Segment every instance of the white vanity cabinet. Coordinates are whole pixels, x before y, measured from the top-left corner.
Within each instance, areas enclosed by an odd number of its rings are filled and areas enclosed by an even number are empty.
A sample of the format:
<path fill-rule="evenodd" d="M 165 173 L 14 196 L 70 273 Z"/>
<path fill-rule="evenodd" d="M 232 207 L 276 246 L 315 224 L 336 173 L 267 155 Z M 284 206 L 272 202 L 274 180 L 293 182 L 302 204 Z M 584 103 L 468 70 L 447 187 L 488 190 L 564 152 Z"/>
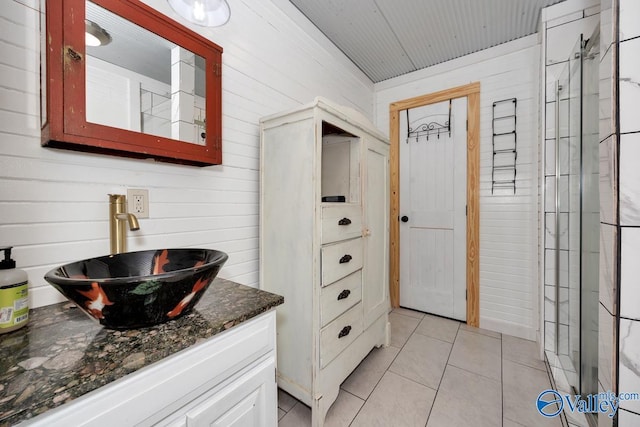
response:
<path fill-rule="evenodd" d="M 275 311 L 271 310 L 152 365 L 144 368 L 24 423 L 35 426 L 175 426 L 256 426 L 277 427 L 277 389 L 275 375 L 276 366 Z"/>
<path fill-rule="evenodd" d="M 286 302 L 277 308 L 278 342 L 278 386 L 312 408 L 313 427 L 323 426 L 326 413 L 338 394 L 340 385 L 374 346 L 389 345 L 388 255 L 389 217 L 389 143 L 363 116 L 351 109 L 335 105 L 321 98 L 316 98 L 315 102 L 292 111 L 261 119 L 261 206 L 260 278 L 261 288 L 284 296 Z"/>

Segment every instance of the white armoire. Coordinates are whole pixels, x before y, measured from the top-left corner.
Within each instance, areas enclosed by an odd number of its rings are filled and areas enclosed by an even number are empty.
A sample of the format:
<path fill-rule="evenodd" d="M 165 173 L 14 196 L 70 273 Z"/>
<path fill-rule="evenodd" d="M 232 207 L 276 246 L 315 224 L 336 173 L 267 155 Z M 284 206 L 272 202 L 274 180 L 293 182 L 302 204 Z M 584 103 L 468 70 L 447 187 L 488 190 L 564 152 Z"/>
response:
<path fill-rule="evenodd" d="M 340 385 L 374 347 L 389 344 L 388 312 L 390 307 L 388 290 L 389 266 L 389 146 L 387 138 L 376 130 L 366 118 L 354 110 L 336 105 L 322 98 L 316 98 L 312 104 L 261 119 L 260 263 L 260 288 L 285 296 L 285 303 L 277 308 L 278 386 L 312 408 L 312 426 L 323 426 L 327 411 L 338 395 Z"/>

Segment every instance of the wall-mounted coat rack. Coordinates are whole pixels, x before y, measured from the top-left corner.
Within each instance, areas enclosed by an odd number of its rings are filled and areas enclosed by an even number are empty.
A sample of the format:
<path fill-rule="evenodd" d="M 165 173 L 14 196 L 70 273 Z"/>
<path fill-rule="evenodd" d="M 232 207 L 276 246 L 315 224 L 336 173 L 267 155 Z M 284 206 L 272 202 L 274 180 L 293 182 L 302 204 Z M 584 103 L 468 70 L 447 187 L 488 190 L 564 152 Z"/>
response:
<path fill-rule="evenodd" d="M 511 98 L 494 102 L 493 107 L 492 132 L 492 145 L 493 149 L 492 162 L 492 195 L 496 189 L 513 189 L 513 193 L 516 194 L 516 185 L 517 139 L 517 119 L 516 115 L 517 107 L 517 98 Z"/>
<path fill-rule="evenodd" d="M 406 110 L 408 129 L 406 142 L 408 143 L 410 139 L 415 138 L 416 142 L 418 142 L 420 137 L 426 136 L 426 140 L 428 141 L 430 136 L 437 135 L 438 140 L 441 133 L 448 133 L 448 136 L 451 136 L 451 116 L 452 100 L 449 100 L 448 114 L 441 114 L 425 116 L 411 121 L 410 116 L 410 109 Z M 437 118 L 443 119 L 440 121 L 435 119 Z"/>

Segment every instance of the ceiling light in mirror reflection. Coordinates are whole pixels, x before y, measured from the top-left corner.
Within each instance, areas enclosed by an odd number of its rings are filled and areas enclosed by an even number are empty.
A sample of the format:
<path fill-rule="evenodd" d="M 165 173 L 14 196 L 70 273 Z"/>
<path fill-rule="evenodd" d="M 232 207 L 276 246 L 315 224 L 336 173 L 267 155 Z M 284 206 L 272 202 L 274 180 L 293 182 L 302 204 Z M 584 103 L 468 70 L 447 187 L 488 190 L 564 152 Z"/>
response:
<path fill-rule="evenodd" d="M 95 47 L 99 46 L 103 46 L 109 44 L 112 40 L 110 34 L 99 25 L 94 22 L 90 20 L 85 20 L 85 42 L 87 46 Z"/>
<path fill-rule="evenodd" d="M 167 0 L 176 13 L 193 23 L 201 26 L 210 27 L 214 27 L 223 25 L 227 23 L 230 17 L 230 8 L 225 0 Z"/>

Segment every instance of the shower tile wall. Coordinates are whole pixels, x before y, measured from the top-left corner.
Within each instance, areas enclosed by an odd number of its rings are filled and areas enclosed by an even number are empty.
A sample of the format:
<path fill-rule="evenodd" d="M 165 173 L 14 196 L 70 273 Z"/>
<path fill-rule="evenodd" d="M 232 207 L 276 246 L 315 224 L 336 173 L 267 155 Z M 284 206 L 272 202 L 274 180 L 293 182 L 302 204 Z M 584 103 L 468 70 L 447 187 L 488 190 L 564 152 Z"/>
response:
<path fill-rule="evenodd" d="M 637 102 L 640 96 L 640 6 L 638 0 L 600 0 L 600 11 L 599 160 L 600 219 L 599 284 L 599 343 L 598 379 L 600 391 L 627 392 L 640 392 L 640 265 L 640 166 L 636 163 L 640 157 L 640 125 Z M 546 79 L 545 186 L 548 191 L 553 183 L 554 167 L 554 127 L 555 95 L 553 91 L 553 83 L 563 67 L 555 55 L 550 62 L 547 54 Z M 555 219 L 553 213 L 555 194 L 548 192 L 545 198 L 545 306 L 554 307 L 553 273 L 555 266 Z M 640 426 L 640 401 L 623 401 L 617 415 L 617 427 Z M 553 350 L 553 338 L 545 327 L 545 348 Z M 615 421 L 601 414 L 598 426 L 612 426 Z M 545 310 L 545 326 L 555 321 Z M 568 34 L 567 38 L 579 35 Z M 582 30 L 587 36 L 591 32 Z M 551 42 L 547 37 L 546 46 Z"/>
<path fill-rule="evenodd" d="M 619 60 L 619 125 L 617 150 L 619 151 L 619 170 L 618 193 L 619 213 L 616 224 L 620 241 L 619 302 L 619 337 L 617 350 L 619 351 L 618 384 L 620 392 L 640 392 L 640 303 L 640 205 L 640 168 L 638 164 L 640 157 L 640 123 L 637 103 L 640 96 L 640 3 L 636 0 L 619 0 L 619 26 L 618 30 L 619 46 L 618 50 Z M 622 401 L 618 421 L 618 427 L 635 426 L 640 425 L 640 401 Z"/>

